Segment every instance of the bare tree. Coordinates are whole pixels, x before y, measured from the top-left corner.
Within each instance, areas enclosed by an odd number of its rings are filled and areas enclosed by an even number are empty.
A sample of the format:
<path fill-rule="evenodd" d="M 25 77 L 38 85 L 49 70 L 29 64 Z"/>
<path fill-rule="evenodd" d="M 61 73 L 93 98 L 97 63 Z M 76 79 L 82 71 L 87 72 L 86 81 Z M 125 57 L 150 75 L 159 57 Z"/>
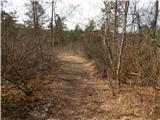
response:
<path fill-rule="evenodd" d="M 104 31 L 103 44 L 104 47 L 107 52 L 107 53 L 109 60 L 109 64 L 110 62 L 112 72 L 114 73 L 114 70 L 112 56 L 111 49 L 109 47 L 109 41 L 106 40 L 110 40 L 106 38 L 109 38 L 107 34 L 108 33 L 109 33 L 108 31 L 107 33 L 107 29 L 109 31 L 110 27 L 109 29 L 109 23 L 110 15 L 111 13 L 107 11 L 109 10 L 106 10 L 105 13 L 105 22 Z M 105 6 L 106 8 L 106 5 Z"/>
<path fill-rule="evenodd" d="M 117 0 L 115 0 L 115 9 L 114 10 L 115 10 L 115 13 L 114 13 L 114 33 L 113 33 L 113 40 L 114 40 L 114 43 L 116 39 L 116 34 L 117 34 Z M 115 43 L 114 44 L 115 44 Z"/>
<path fill-rule="evenodd" d="M 32 6 L 33 18 L 34 32 L 35 38 L 37 43 L 39 41 L 38 28 L 38 18 L 37 13 L 38 15 L 37 11 L 38 7 L 37 9 L 38 2 L 34 0 L 32 2 Z"/>
<path fill-rule="evenodd" d="M 152 42 L 155 42 L 155 36 L 157 23 L 158 13 L 159 13 L 158 9 L 159 5 L 159 1 L 157 0 L 156 0 L 154 4 L 153 15 L 153 19 L 151 23 L 152 35 L 151 34 L 152 40 Z"/>
<path fill-rule="evenodd" d="M 51 25 L 50 23 L 51 31 L 51 46 L 54 46 L 56 37 L 54 37 L 55 35 L 54 29 L 56 29 L 55 27 L 53 30 L 53 22 L 55 19 L 55 13 L 56 15 L 55 10 L 55 1 L 53 0 L 51 4 L 52 4 L 51 15 Z"/>
<path fill-rule="evenodd" d="M 126 31 L 127 17 L 128 12 L 129 2 L 128 0 L 125 1 L 125 6 L 124 10 L 125 14 L 124 19 L 123 34 L 123 37 L 121 42 L 119 54 L 117 68 L 117 79 L 119 83 L 119 86 L 121 86 L 120 74 L 122 65 L 123 50 L 124 49 L 126 38 Z"/>
<path fill-rule="evenodd" d="M 151 23 L 152 34 L 151 35 L 151 39 L 154 44 L 155 45 L 156 45 L 153 49 L 154 49 L 154 53 L 155 57 L 154 59 L 158 59 L 153 61 L 158 61 L 159 60 L 159 56 L 158 55 L 160 54 L 157 54 L 157 49 L 155 48 L 157 48 L 157 44 L 155 43 L 155 39 L 156 35 L 155 37 L 157 23 L 158 13 L 159 13 L 158 9 L 159 5 L 159 1 L 157 0 L 156 0 L 154 4 L 153 13 L 153 19 Z M 156 111 L 156 100 L 158 92 L 157 88 L 154 93 L 153 102 L 153 112 L 154 110 L 153 115 L 153 120 L 156 120 L 157 118 L 156 113 L 155 115 Z"/>

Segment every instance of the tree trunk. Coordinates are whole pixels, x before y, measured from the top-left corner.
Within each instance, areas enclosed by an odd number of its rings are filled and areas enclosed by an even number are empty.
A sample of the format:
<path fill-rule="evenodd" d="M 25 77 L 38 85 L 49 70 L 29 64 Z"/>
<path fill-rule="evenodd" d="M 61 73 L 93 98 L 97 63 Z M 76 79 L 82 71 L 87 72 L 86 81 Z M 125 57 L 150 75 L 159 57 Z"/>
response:
<path fill-rule="evenodd" d="M 50 25 L 51 29 L 51 46 L 54 46 L 54 42 L 53 33 L 53 20 L 54 8 L 54 1 L 52 1 L 52 5 L 51 16 L 51 25 L 50 23 L 51 27 Z"/>
<path fill-rule="evenodd" d="M 129 1 L 126 0 L 125 3 L 125 12 L 124 10 L 125 14 L 124 18 L 125 16 L 124 20 L 123 35 L 122 41 L 121 42 L 119 55 L 118 59 L 117 70 L 117 79 L 119 83 L 119 86 L 121 86 L 120 74 L 122 65 L 123 50 L 124 49 L 126 38 L 126 31 L 127 17 L 128 9 L 129 5 Z"/>
<path fill-rule="evenodd" d="M 112 72 L 114 73 L 114 70 L 112 58 L 111 51 L 107 42 L 106 43 L 107 39 L 107 28 L 108 28 L 109 29 L 107 26 L 107 21 L 108 22 L 109 22 L 107 16 L 107 12 L 106 14 L 105 17 L 106 15 L 105 26 L 104 31 L 103 44 L 104 48 L 107 52 L 109 60 L 109 64 L 110 62 Z M 110 25 L 108 24 L 108 26 Z M 109 42 L 109 41 L 108 40 L 108 42 Z"/>
<path fill-rule="evenodd" d="M 159 53 L 158 55 L 157 50 L 158 52 L 157 48 L 157 44 L 155 43 L 156 31 L 157 21 L 159 10 L 158 12 L 159 2 L 160 1 L 156 0 L 154 5 L 153 14 L 153 18 L 151 26 L 152 31 L 151 38 L 153 45 L 154 45 L 152 49 L 154 51 L 150 51 L 152 52 L 152 56 L 153 60 L 158 59 L 160 59 L 158 57 Z M 156 100 L 158 92 L 156 89 L 155 92 L 153 99 L 153 120 L 156 120 L 157 119 L 157 115 L 155 114 L 156 112 Z"/>
<path fill-rule="evenodd" d="M 116 40 L 117 28 L 117 0 L 115 0 L 115 7 L 114 20 L 114 31 L 113 35 L 114 45 L 116 44 Z"/>
<path fill-rule="evenodd" d="M 34 0 L 32 2 L 33 19 L 34 31 L 35 41 L 35 45 L 38 45 L 38 43 L 41 48 L 39 37 L 39 33 L 38 35 L 39 29 L 38 31 L 39 27 L 38 23 L 39 25 L 38 20 L 38 2 Z"/>
<path fill-rule="evenodd" d="M 153 41 L 154 43 L 155 38 L 156 28 L 158 15 L 159 12 L 158 11 L 159 2 L 160 1 L 156 0 L 154 6 L 153 17 L 154 17 L 152 21 L 151 27 L 152 31 L 152 35 Z"/>
<path fill-rule="evenodd" d="M 35 39 L 35 43 L 33 49 L 35 49 L 37 53 L 36 54 L 37 56 L 35 57 L 39 58 L 39 56 L 41 56 L 41 60 L 43 60 L 43 54 L 42 56 L 43 49 L 42 51 L 42 46 L 39 35 L 40 29 L 39 23 L 38 10 L 38 3 L 39 5 L 38 1 L 34 0 L 32 2 L 32 6 L 33 18 L 34 32 Z"/>
<path fill-rule="evenodd" d="M 32 1 L 32 8 L 33 16 L 33 20 L 34 32 L 35 39 L 37 39 L 37 37 L 36 32 L 37 34 L 36 29 L 37 31 L 36 25 L 35 12 L 35 1 Z"/>
<path fill-rule="evenodd" d="M 110 49 L 108 43 L 106 42 L 107 40 L 107 28 L 108 28 L 109 29 L 107 26 L 107 21 L 108 22 L 109 22 L 107 16 L 107 11 L 105 17 L 106 17 L 104 30 L 103 43 L 104 48 L 107 53 L 109 60 L 110 66 L 111 64 L 111 69 L 114 75 L 114 68 L 112 58 Z M 115 91 L 114 93 L 113 87 L 111 82 L 111 78 L 110 78 L 108 70 L 107 71 L 107 78 L 109 82 L 111 90 L 112 95 L 115 96 Z M 110 25 L 108 24 L 108 26 Z"/>

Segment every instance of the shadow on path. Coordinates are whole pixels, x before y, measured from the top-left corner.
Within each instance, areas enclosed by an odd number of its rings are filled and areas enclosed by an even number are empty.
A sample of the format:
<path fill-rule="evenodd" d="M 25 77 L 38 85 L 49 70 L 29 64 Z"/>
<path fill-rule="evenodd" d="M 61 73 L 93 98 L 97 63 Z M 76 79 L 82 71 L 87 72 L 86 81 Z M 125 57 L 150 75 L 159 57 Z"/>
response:
<path fill-rule="evenodd" d="M 84 119 L 90 119 L 97 116 L 97 114 L 102 114 L 106 111 L 100 109 L 99 106 L 101 102 L 95 100 L 96 96 L 95 90 L 94 86 L 96 85 L 93 77 L 94 71 L 93 66 L 84 58 L 80 56 L 66 53 L 64 54 L 59 55 L 59 59 L 61 62 L 61 67 L 59 73 L 58 71 L 57 79 L 59 82 L 59 86 L 57 86 L 56 94 L 59 99 L 59 103 L 56 106 L 56 111 L 53 111 L 53 114 L 49 117 L 53 119 L 57 118 L 61 120 L 65 120 Z"/>
<path fill-rule="evenodd" d="M 31 112 L 31 116 L 27 119 L 32 120 L 86 120 L 90 119 L 95 120 L 107 119 L 108 114 L 106 110 L 106 108 L 101 107 L 104 102 L 105 99 L 110 95 L 106 85 L 103 80 L 98 80 L 95 76 L 95 70 L 93 62 L 90 61 L 86 59 L 83 55 L 68 52 L 64 53 L 59 53 L 58 58 L 60 63 L 60 67 L 57 71 L 51 71 L 46 77 L 42 76 L 44 77 L 35 84 L 37 92 L 36 93 L 38 97 L 39 101 L 38 100 L 35 109 Z M 52 73 L 53 73 L 57 72 L 57 76 L 53 76 Z"/>

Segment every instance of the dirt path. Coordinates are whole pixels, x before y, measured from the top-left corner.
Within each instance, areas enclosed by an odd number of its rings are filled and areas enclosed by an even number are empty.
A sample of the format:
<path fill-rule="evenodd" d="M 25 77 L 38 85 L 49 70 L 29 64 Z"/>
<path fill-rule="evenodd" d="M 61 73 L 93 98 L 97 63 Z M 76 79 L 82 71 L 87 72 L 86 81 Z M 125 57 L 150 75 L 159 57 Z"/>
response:
<path fill-rule="evenodd" d="M 59 99 L 60 97 L 61 106 L 59 110 L 58 109 L 57 114 L 52 114 L 54 115 L 50 117 L 53 119 L 54 118 L 58 118 L 62 120 L 71 120 L 80 119 L 84 120 L 88 119 L 97 118 L 100 114 L 100 116 L 104 114 L 105 111 L 99 107 L 102 101 L 100 100 L 94 99 L 98 97 L 98 93 L 96 93 L 96 89 L 98 86 L 97 79 L 95 82 L 94 74 L 95 70 L 93 64 L 83 57 L 82 56 L 69 53 L 59 54 L 59 59 L 61 60 L 62 64 L 57 78 L 60 82 L 59 90 L 57 92 Z M 57 117 L 54 116 L 56 115 Z"/>
<path fill-rule="evenodd" d="M 102 108 L 101 109 L 101 104 L 104 103 L 104 99 L 102 98 L 106 98 L 109 94 L 110 96 L 109 90 L 107 90 L 105 84 L 103 80 L 98 80 L 94 77 L 95 71 L 93 63 L 85 58 L 84 56 L 75 54 L 73 53 L 61 53 L 58 57 L 61 64 L 56 76 L 55 76 L 51 76 L 51 73 L 45 77 L 44 77 L 37 83 L 40 86 L 36 88 L 38 96 L 41 100 L 41 102 L 37 102 L 41 105 L 37 108 L 31 113 L 32 117 L 28 119 L 34 119 L 37 117 L 39 119 L 62 120 L 81 120 L 96 119 L 101 120 L 105 118 L 107 119 L 108 114 L 107 111 Z M 100 90 L 104 91 L 103 92 L 104 96 L 101 95 Z M 37 116 L 36 117 L 33 118 L 33 116 Z"/>
<path fill-rule="evenodd" d="M 71 52 L 60 53 L 58 57 L 60 63 L 60 67 L 57 71 L 53 70 L 47 75 L 42 75 L 43 77 L 37 82 L 35 86 L 37 86 L 36 90 L 37 98 L 40 98 L 35 102 L 37 107 L 31 112 L 31 116 L 27 119 L 32 120 L 145 120 L 149 120 L 148 115 L 146 118 L 146 113 L 150 112 L 150 109 L 145 106 L 148 105 L 143 103 L 140 98 L 135 91 L 129 89 L 116 95 L 117 96 L 112 96 L 110 89 L 107 82 L 101 79 L 98 79 L 95 75 L 96 70 L 92 61 L 87 60 L 85 57 L 79 54 L 69 53 Z M 54 73 L 57 72 L 57 75 L 55 76 L 51 73 Z"/>

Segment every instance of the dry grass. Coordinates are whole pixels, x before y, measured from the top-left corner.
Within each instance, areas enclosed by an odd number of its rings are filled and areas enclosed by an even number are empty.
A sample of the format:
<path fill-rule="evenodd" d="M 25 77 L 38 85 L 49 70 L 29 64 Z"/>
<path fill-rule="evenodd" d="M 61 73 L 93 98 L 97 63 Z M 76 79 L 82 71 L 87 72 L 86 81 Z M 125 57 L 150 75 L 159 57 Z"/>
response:
<path fill-rule="evenodd" d="M 101 78 L 97 70 L 96 61 L 89 59 L 87 59 L 85 54 L 81 53 L 77 54 L 72 51 L 68 52 L 61 50 L 58 54 L 57 58 L 58 66 L 53 68 L 49 71 L 44 72 L 40 74 L 34 79 L 29 80 L 28 83 L 29 86 L 34 87 L 33 96 L 24 99 L 23 107 L 27 103 L 27 115 L 29 120 L 36 120 L 47 119 L 49 118 L 55 120 L 65 119 L 96 120 L 151 120 L 155 118 L 158 119 L 160 118 L 160 91 L 156 91 L 153 87 L 149 86 L 141 86 L 137 84 L 132 84 L 133 80 L 127 80 L 128 82 L 122 85 L 120 92 L 116 82 L 117 81 L 112 81 L 112 87 L 110 86 L 110 82 L 104 78 Z M 9 90 L 14 90 L 12 91 L 4 92 L 5 94 L 13 92 L 13 96 L 21 94 L 14 87 Z M 23 113 L 19 113 L 19 118 L 21 118 Z M 112 93 L 113 89 L 115 93 L 114 97 Z"/>
<path fill-rule="evenodd" d="M 109 82 L 109 81 L 100 78 L 97 74 L 96 66 L 95 61 L 87 59 L 84 54 L 76 54 L 73 52 L 59 51 L 58 58 L 59 64 L 58 68 L 53 69 L 37 76 L 36 80 L 30 80 L 29 83 L 30 86 L 34 86 L 34 95 L 27 100 L 28 106 L 32 107 L 31 108 L 28 117 L 29 120 L 39 120 L 43 119 L 58 120 L 64 119 L 71 120 L 77 119 L 84 120 L 142 120 L 154 120 L 154 118 L 159 119 L 160 103 L 160 91 L 157 92 L 155 97 L 155 89 L 151 87 L 147 86 L 140 86 L 132 84 L 127 83 L 122 85 L 121 92 L 116 86 L 116 82 L 112 82 L 112 89 Z M 113 89 L 115 93 L 114 97 L 112 93 Z"/>

